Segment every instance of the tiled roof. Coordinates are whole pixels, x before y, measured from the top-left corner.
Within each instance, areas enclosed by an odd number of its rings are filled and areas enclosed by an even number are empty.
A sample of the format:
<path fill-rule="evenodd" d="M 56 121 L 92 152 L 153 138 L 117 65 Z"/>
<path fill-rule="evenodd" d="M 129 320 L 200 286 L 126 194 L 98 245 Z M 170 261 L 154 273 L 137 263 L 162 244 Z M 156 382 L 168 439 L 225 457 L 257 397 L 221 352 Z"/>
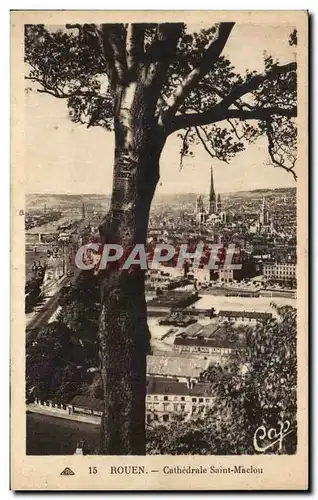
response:
<path fill-rule="evenodd" d="M 204 327 L 200 333 L 203 337 L 213 337 L 217 331 L 221 328 L 222 328 L 219 324 L 215 323 L 209 323 L 208 325 L 204 326 Z"/>
<path fill-rule="evenodd" d="M 193 336 L 199 332 L 203 327 L 204 326 L 199 323 L 195 323 L 186 328 L 186 329 L 183 333 L 189 336 Z"/>
<path fill-rule="evenodd" d="M 190 389 L 186 383 L 173 381 L 174 380 L 160 380 L 153 378 L 149 378 L 147 381 L 147 394 L 170 395 L 182 395 L 205 396 L 211 396 L 211 389 L 209 383 L 201 382 L 197 383 Z"/>
<path fill-rule="evenodd" d="M 149 355 L 147 358 L 147 375 L 155 375 L 187 377 L 199 377 L 204 370 L 208 368 L 209 362 L 206 360 L 195 358 L 185 358 L 173 356 L 165 356 Z"/>

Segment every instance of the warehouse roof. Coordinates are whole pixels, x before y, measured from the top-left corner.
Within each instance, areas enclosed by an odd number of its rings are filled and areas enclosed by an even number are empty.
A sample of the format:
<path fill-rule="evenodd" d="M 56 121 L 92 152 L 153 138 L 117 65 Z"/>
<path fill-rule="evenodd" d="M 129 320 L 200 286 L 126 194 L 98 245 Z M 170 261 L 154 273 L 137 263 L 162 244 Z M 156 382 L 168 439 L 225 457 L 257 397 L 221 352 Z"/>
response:
<path fill-rule="evenodd" d="M 207 369 L 209 365 L 209 361 L 197 358 L 185 358 L 173 356 L 165 356 L 149 355 L 147 358 L 147 375 L 186 377 L 199 377 L 202 372 Z"/>
<path fill-rule="evenodd" d="M 211 397 L 211 388 L 209 383 L 203 382 L 197 382 L 194 386 L 190 388 L 186 383 L 182 382 L 177 382 L 173 380 L 160 380 L 153 378 L 149 378 L 147 381 L 147 394 L 170 395 L 181 395 L 204 396 Z"/>

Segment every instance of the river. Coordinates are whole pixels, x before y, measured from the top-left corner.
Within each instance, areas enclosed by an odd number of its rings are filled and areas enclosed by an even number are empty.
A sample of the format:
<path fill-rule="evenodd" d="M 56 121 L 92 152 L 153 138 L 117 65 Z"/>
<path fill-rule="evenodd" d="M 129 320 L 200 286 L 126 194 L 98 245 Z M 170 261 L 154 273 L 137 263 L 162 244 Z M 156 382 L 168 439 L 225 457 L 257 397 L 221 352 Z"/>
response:
<path fill-rule="evenodd" d="M 26 417 L 26 451 L 27 455 L 70 455 L 74 454 L 77 442 L 81 440 L 85 441 L 90 451 L 90 454 L 96 454 L 99 445 L 100 431 L 98 425 L 84 423 L 51 416 L 43 415 L 31 412 L 27 412 Z"/>

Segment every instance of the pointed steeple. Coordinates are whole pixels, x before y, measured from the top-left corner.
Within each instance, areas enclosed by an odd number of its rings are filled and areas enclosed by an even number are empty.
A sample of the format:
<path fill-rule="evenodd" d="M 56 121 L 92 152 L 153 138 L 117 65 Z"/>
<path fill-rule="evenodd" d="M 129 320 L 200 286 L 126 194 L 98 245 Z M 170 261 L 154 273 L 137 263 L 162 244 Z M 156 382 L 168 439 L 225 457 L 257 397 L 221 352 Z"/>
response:
<path fill-rule="evenodd" d="M 211 173 L 210 186 L 209 205 L 209 213 L 212 214 L 216 213 L 216 197 L 214 189 L 213 169 L 213 168 L 211 165 Z"/>

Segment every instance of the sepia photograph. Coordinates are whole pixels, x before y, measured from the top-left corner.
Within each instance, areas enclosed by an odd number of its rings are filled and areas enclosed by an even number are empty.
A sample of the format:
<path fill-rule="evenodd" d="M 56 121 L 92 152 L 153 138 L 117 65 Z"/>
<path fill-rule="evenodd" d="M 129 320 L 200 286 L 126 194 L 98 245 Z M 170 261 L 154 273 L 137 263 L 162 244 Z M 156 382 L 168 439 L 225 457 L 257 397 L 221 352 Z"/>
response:
<path fill-rule="evenodd" d="M 301 454 L 306 469 L 306 402 L 299 403 L 300 379 L 306 399 L 306 250 L 307 246 L 306 217 L 299 212 L 307 202 L 306 98 L 299 107 L 299 93 L 306 94 L 305 65 L 299 58 L 307 45 L 306 12 L 289 11 L 290 16 L 237 12 L 179 13 L 174 20 L 141 12 L 131 20 L 127 11 L 114 18 L 105 12 L 75 13 L 65 11 L 28 15 L 20 11 L 11 16 L 20 40 L 19 112 L 23 116 L 20 141 L 21 178 L 15 169 L 22 198 L 13 198 L 20 243 L 19 311 L 24 310 L 18 326 L 19 348 L 19 418 L 26 440 L 19 445 L 24 458 L 62 456 L 61 476 L 77 474 L 68 456 L 108 456 L 107 473 L 123 480 L 132 474 L 173 476 L 204 475 L 210 489 L 214 476 L 231 475 L 235 485 L 236 476 L 262 477 L 271 457 L 294 460 Z M 92 460 L 86 474 L 98 476 L 99 469 Z M 176 457 L 148 469 L 160 456 Z M 222 462 L 219 458 L 244 458 L 246 462 Z M 195 462 L 177 460 L 196 455 Z M 302 474 L 300 484 L 306 484 L 306 472 Z"/>

